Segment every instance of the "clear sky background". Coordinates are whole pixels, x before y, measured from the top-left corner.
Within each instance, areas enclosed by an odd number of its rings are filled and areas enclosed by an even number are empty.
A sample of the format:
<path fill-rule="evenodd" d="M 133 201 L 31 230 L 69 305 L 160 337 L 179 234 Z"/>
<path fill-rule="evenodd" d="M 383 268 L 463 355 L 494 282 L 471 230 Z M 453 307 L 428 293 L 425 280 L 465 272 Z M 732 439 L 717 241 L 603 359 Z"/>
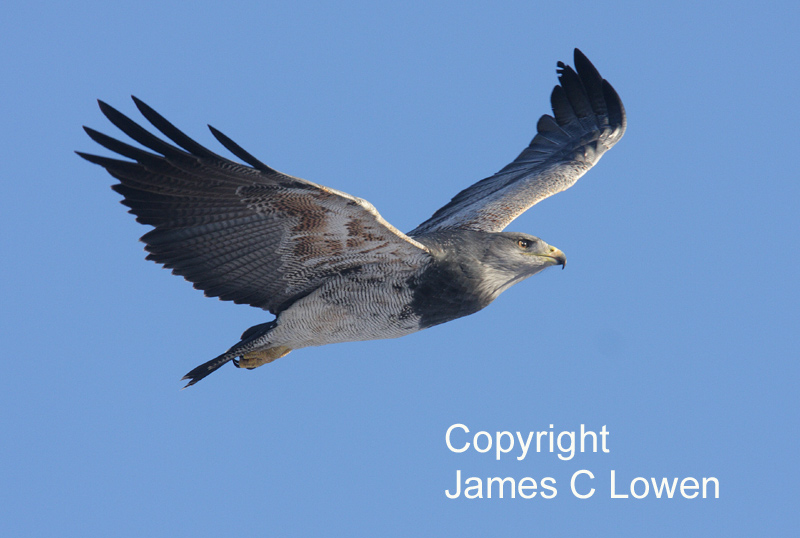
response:
<path fill-rule="evenodd" d="M 0 331 L 4 366 L 0 382 L 0 536 L 717 536 L 788 535 L 797 532 L 798 440 L 798 128 L 800 124 L 797 2 L 399 2 L 24 2 L 13 0 L 0 8 L 2 234 Z M 538 235 L 568 254 L 566 271 L 551 269 L 512 288 L 485 311 L 405 338 L 305 349 L 253 372 L 226 367 L 185 392 L 180 376 L 234 344 L 243 330 L 272 317 L 264 312 L 211 299 L 145 258 L 139 236 L 148 231 L 124 211 L 105 171 L 76 157 L 73 150 L 105 153 L 81 131 L 84 124 L 118 136 L 96 107 L 97 97 L 140 119 L 128 95 L 137 95 L 199 141 L 222 152 L 204 125 L 217 127 L 276 169 L 368 199 L 399 229 L 410 230 L 463 188 L 503 167 L 530 141 L 556 79 L 556 61 L 572 61 L 572 49 L 579 46 L 623 97 L 629 120 L 627 135 L 577 186 L 534 207 L 509 228 Z M 505 455 L 449 452 L 444 431 L 460 422 L 473 432 L 608 429 L 608 453 L 578 453 L 568 462 L 549 452 Z M 610 471 L 615 470 L 620 492 L 636 477 L 717 477 L 720 499 L 610 499 Z M 466 477 L 554 478 L 555 498 L 447 499 L 458 469 Z M 570 493 L 570 476 L 582 468 L 594 473 L 595 496 L 581 501 Z"/>

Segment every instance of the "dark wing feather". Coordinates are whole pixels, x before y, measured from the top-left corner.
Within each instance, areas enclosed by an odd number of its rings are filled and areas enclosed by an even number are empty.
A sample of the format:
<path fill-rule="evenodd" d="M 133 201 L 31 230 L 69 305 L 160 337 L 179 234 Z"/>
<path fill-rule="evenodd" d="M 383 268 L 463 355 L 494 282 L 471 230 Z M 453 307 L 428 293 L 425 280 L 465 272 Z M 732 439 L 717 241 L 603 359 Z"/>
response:
<path fill-rule="evenodd" d="M 150 258 L 189 280 L 208 295 L 260 307 L 276 313 L 320 286 L 328 277 L 362 265 L 378 263 L 395 265 L 398 271 L 413 271 L 429 257 L 425 247 L 389 225 L 368 202 L 308 181 L 282 174 L 262 163 L 214 128 L 211 133 L 230 151 L 253 167 L 246 166 L 219 156 L 185 135 L 146 104 L 134 98 L 138 110 L 179 148 L 161 139 L 102 101 L 99 108 L 116 127 L 150 151 L 140 149 L 89 128 L 84 129 L 94 141 L 131 161 L 80 153 L 83 158 L 104 168 L 121 183 L 113 186 L 140 223 L 155 227 L 142 237 Z"/>
<path fill-rule="evenodd" d="M 494 175 L 480 181 L 462 191 L 409 234 L 414 236 L 445 229 L 468 229 L 495 232 L 503 230 L 510 222 L 536 203 L 571 186 L 587 171 L 622 137 L 626 128 L 626 117 L 622 102 L 610 84 L 601 77 L 593 65 L 579 50 L 575 49 L 575 63 L 577 71 L 558 61 L 559 85 L 555 87 L 551 95 L 552 115 L 542 115 L 537 124 L 537 134 L 527 148 L 511 163 Z"/>

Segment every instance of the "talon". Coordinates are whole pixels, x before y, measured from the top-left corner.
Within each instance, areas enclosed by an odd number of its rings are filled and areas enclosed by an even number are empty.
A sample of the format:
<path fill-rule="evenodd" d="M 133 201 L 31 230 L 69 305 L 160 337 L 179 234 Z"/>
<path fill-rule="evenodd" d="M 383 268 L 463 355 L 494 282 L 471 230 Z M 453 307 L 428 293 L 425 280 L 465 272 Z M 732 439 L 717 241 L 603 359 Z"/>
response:
<path fill-rule="evenodd" d="M 239 363 L 239 358 L 235 358 L 231 361 L 236 368 L 240 368 L 241 367 Z"/>
<path fill-rule="evenodd" d="M 242 367 L 250 370 L 271 362 L 288 354 L 292 349 L 285 346 L 276 346 L 268 349 L 243 354 L 235 363 L 237 367 Z"/>

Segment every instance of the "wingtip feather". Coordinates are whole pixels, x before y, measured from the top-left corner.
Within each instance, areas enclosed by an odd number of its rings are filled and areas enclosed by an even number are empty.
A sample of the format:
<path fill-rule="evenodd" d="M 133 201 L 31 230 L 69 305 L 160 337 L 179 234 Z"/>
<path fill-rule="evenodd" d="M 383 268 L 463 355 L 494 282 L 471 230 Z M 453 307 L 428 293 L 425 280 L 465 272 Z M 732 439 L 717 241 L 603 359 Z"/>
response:
<path fill-rule="evenodd" d="M 214 137 L 227 149 L 233 154 L 251 166 L 263 172 L 270 174 L 278 173 L 277 171 L 260 161 L 225 134 L 209 124 L 207 126 Z"/>

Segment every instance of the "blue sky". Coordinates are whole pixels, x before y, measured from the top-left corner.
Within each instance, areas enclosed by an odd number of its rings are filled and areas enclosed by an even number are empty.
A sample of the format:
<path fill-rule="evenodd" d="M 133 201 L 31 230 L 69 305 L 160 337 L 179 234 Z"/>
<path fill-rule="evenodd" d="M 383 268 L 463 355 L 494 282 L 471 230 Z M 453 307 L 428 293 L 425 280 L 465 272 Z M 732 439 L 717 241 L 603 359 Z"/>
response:
<path fill-rule="evenodd" d="M 0 8 L 0 103 L 4 132 L 0 333 L 5 365 L 0 381 L 0 534 L 7 536 L 486 536 L 490 535 L 607 536 L 788 535 L 797 531 L 798 230 L 796 148 L 798 64 L 796 28 L 800 10 L 795 3 L 406 2 L 390 6 L 371 2 L 69 3 L 10 1 Z M 146 231 L 119 203 L 109 175 L 71 153 L 100 151 L 81 130 L 83 124 L 117 136 L 96 106 L 97 97 L 138 118 L 129 94 L 139 96 L 200 142 L 222 151 L 204 126 L 210 122 L 274 168 L 368 199 L 395 226 L 408 231 L 466 186 L 502 168 L 530 141 L 556 79 L 556 60 L 572 61 L 572 49 L 579 46 L 623 97 L 629 120 L 627 135 L 577 186 L 534 207 L 508 228 L 538 235 L 568 254 L 568 268 L 544 272 L 511 289 L 485 311 L 405 338 L 305 349 L 251 373 L 227 367 L 185 392 L 179 378 L 234 343 L 245 328 L 270 318 L 264 312 L 203 297 L 186 282 L 146 260 L 138 237 Z M 549 452 L 529 453 L 525 459 L 447 450 L 445 431 L 458 422 L 476 432 L 608 429 L 609 453 L 580 453 L 566 462 Z M 623 491 L 635 477 L 717 477 L 720 499 L 610 499 L 610 471 Z M 554 478 L 555 498 L 447 499 L 459 469 L 465 477 Z M 569 493 L 572 473 L 591 470 L 597 494 L 583 501 Z"/>

